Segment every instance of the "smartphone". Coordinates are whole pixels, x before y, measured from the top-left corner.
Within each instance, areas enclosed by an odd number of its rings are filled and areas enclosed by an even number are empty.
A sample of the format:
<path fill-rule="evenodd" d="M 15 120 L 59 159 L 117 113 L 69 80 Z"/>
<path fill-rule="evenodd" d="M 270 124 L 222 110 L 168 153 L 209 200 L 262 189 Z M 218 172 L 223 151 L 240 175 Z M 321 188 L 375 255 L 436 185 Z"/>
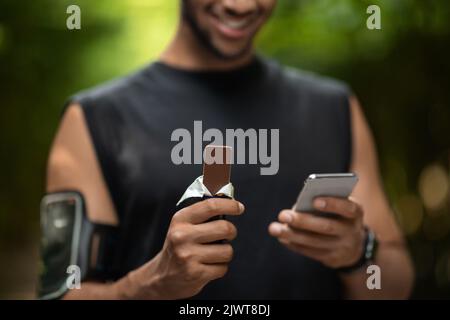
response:
<path fill-rule="evenodd" d="M 321 216 L 332 217 L 336 217 L 335 214 L 317 211 L 313 206 L 314 198 L 322 196 L 331 197 L 348 198 L 352 192 L 358 180 L 356 173 L 331 173 L 327 174 L 312 174 L 305 180 L 303 189 L 301 190 L 293 210 L 300 212 L 307 212 L 317 214 Z"/>
<path fill-rule="evenodd" d="M 116 274 L 116 266 L 114 259 L 119 235 L 117 226 L 96 223 L 89 220 L 86 214 L 85 205 L 82 195 L 76 191 L 66 191 L 45 195 L 41 203 L 41 257 L 42 269 L 40 275 L 39 298 L 44 299 L 52 299 L 60 297 L 67 289 L 66 280 L 68 276 L 68 266 L 79 266 L 80 274 L 80 279 L 93 279 L 97 281 L 108 281 L 114 279 Z"/>
<path fill-rule="evenodd" d="M 40 280 L 39 295 L 41 299 L 53 299 L 59 297 L 67 290 L 66 285 L 67 271 L 68 265 L 80 265 L 77 253 L 79 250 L 81 229 L 83 222 L 83 202 L 81 196 L 75 192 L 60 192 L 62 193 L 48 194 L 43 198 L 41 205 L 41 257 L 42 269 L 39 276 Z"/>

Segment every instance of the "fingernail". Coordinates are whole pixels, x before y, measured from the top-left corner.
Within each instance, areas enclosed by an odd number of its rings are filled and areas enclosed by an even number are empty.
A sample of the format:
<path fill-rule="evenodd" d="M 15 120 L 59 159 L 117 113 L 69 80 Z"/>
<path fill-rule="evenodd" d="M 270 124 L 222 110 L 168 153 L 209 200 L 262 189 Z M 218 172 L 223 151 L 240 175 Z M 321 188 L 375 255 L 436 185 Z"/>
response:
<path fill-rule="evenodd" d="M 287 212 L 283 212 L 281 216 L 280 217 L 282 221 L 281 222 L 287 223 L 291 223 L 293 219 L 293 217 L 291 213 Z"/>
<path fill-rule="evenodd" d="M 239 209 L 241 213 L 244 212 L 245 208 L 243 204 L 239 202 L 238 203 Z"/>
<path fill-rule="evenodd" d="M 326 201 L 322 199 L 317 199 L 316 201 L 315 199 L 315 204 L 316 208 L 321 209 L 325 208 L 326 206 Z"/>
<path fill-rule="evenodd" d="M 282 229 L 280 224 L 274 223 L 272 224 L 271 224 L 269 228 L 271 232 L 272 235 L 277 236 L 281 234 Z"/>

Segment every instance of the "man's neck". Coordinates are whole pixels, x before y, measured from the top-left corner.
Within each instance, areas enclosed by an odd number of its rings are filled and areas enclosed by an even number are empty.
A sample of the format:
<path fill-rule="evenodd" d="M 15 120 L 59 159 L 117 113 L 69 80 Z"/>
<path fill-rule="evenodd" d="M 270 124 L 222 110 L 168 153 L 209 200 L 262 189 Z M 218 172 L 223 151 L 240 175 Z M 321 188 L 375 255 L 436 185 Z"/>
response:
<path fill-rule="evenodd" d="M 229 70 L 238 68 L 249 63 L 253 57 L 253 50 L 249 50 L 249 52 L 241 57 L 229 60 L 218 57 L 204 46 L 197 38 L 193 31 L 187 23 L 181 22 L 173 39 L 164 52 L 160 55 L 160 61 L 177 68 L 189 70 Z"/>

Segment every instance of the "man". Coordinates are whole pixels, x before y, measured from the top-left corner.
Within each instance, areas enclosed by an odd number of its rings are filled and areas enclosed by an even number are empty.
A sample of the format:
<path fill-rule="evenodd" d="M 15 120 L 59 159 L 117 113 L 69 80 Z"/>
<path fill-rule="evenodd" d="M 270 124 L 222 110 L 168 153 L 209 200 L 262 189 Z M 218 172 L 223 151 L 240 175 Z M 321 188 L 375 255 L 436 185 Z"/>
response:
<path fill-rule="evenodd" d="M 49 156 L 47 191 L 77 190 L 84 197 L 88 218 L 94 222 L 119 226 L 119 244 L 115 251 L 114 263 L 118 273 L 113 282 L 83 281 L 80 290 L 68 290 L 65 299 L 173 299 L 193 297 L 206 298 L 351 298 L 407 298 L 411 292 L 413 272 L 405 244 L 382 189 L 373 139 L 356 98 L 339 82 L 284 67 L 254 54 L 253 38 L 269 17 L 275 5 L 276 0 L 186 0 L 181 2 L 182 11 L 176 35 L 158 61 L 130 76 L 74 97 L 65 112 Z M 177 211 L 175 205 L 186 187 L 202 170 L 194 165 L 175 165 L 170 161 L 171 132 L 178 128 L 191 128 L 194 120 L 202 120 L 205 127 L 217 128 L 223 132 L 227 128 L 280 128 L 280 161 L 278 174 L 265 176 L 253 165 L 235 165 L 232 176 L 238 201 L 225 199 L 209 199 Z M 316 210 L 338 214 L 338 220 L 289 210 L 309 173 L 353 171 L 359 175 L 359 181 L 350 199 L 318 198 L 315 202 Z M 368 290 L 364 259 L 368 233 L 375 233 L 379 244 L 374 261 L 381 269 L 381 290 Z M 214 215 L 228 215 L 226 220 L 210 220 Z M 222 238 L 231 242 L 217 243 Z"/>

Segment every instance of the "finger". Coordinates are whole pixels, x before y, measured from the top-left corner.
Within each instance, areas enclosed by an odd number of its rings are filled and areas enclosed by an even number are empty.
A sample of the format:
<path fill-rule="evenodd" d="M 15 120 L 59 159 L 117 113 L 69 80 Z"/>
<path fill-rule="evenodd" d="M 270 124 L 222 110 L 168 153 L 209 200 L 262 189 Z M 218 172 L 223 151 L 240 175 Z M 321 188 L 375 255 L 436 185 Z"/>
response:
<path fill-rule="evenodd" d="M 288 224 L 291 228 L 299 230 L 304 230 L 327 235 L 341 235 L 346 230 L 343 222 L 339 220 L 324 217 L 320 217 L 312 214 L 306 213 L 301 213 L 291 210 L 282 210 L 279 215 L 278 218 L 280 222 Z"/>
<path fill-rule="evenodd" d="M 362 210 L 359 204 L 350 200 L 345 198 L 327 197 L 319 197 L 314 200 L 314 206 L 317 210 L 325 212 L 329 212 L 338 214 L 343 217 L 349 219 L 354 219 L 362 216 Z"/>
<path fill-rule="evenodd" d="M 335 247 L 336 237 L 324 235 L 302 231 L 297 231 L 290 228 L 289 226 L 275 222 L 270 225 L 269 230 L 273 236 L 296 244 L 305 246 L 313 248 L 317 248 L 326 249 Z"/>
<path fill-rule="evenodd" d="M 232 260 L 233 256 L 233 247 L 229 244 L 209 244 L 205 245 L 199 245 L 195 247 L 196 253 L 198 256 L 199 262 L 207 264 L 228 263 Z"/>
<path fill-rule="evenodd" d="M 193 226 L 193 241 L 197 243 L 208 243 L 220 240 L 228 240 L 230 241 L 236 238 L 237 234 L 236 228 L 231 222 L 224 220 L 217 220 L 199 224 Z"/>
<path fill-rule="evenodd" d="M 292 243 L 284 239 L 279 239 L 280 243 L 281 243 L 288 248 L 293 251 L 297 253 L 307 257 L 321 262 L 330 254 L 330 250 L 326 249 L 321 249 L 308 247 L 297 244 Z"/>
<path fill-rule="evenodd" d="M 242 214 L 245 208 L 244 208 L 243 204 L 235 200 L 218 198 L 209 198 L 182 209 L 174 215 L 174 219 L 184 222 L 189 222 L 195 224 L 202 223 L 211 218 L 218 215 L 238 215 Z"/>

